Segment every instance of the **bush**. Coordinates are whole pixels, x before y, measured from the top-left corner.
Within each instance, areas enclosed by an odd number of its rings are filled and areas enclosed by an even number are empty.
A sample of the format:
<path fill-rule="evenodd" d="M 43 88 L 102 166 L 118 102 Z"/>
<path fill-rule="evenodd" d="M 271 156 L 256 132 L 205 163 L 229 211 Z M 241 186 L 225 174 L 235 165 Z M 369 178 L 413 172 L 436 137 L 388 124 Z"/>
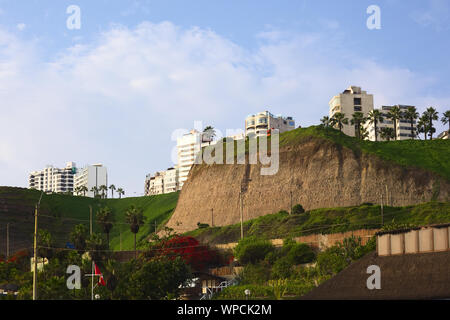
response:
<path fill-rule="evenodd" d="M 311 248 L 311 247 L 306 244 L 302 243 L 293 244 L 286 257 L 295 265 L 299 264 L 302 264 L 312 262 L 315 258 L 315 254 Z"/>
<path fill-rule="evenodd" d="M 265 261 L 255 264 L 249 264 L 245 266 L 240 276 L 241 279 L 240 284 L 263 284 L 269 280 L 271 273 L 270 264 Z"/>
<path fill-rule="evenodd" d="M 269 253 L 274 251 L 274 247 L 271 242 L 267 240 L 259 239 L 252 237 L 241 239 L 235 249 L 235 256 L 241 264 L 257 263 L 259 261 L 264 260 Z"/>
<path fill-rule="evenodd" d="M 203 223 L 198 222 L 197 225 L 199 229 L 208 228 L 209 226 L 209 224 Z"/>
<path fill-rule="evenodd" d="M 297 204 L 293 206 L 292 211 L 293 214 L 300 214 L 305 212 L 304 208 L 299 204 Z"/>

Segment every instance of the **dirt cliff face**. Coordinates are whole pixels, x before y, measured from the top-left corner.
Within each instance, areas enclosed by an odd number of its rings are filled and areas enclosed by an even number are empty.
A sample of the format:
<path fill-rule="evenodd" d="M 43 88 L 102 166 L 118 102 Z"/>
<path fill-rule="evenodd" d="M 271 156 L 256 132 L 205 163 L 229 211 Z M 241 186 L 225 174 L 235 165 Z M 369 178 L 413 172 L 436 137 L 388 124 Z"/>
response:
<path fill-rule="evenodd" d="M 396 206 L 415 204 L 432 200 L 449 201 L 450 182 L 433 173 L 417 168 L 406 168 L 379 158 L 374 155 L 356 152 L 329 141 L 311 137 L 299 145 L 280 148 L 280 161 L 278 173 L 269 177 L 260 174 L 261 164 L 251 165 L 247 164 L 219 165 L 194 165 L 180 195 L 176 210 L 167 225 L 179 232 L 196 229 L 198 222 L 220 226 L 238 223 L 240 219 L 240 190 L 243 189 L 243 213 L 244 221 L 283 210 L 289 211 L 292 196 L 292 205 L 301 204 L 306 210 L 320 208 L 359 205 L 366 202 L 380 203 L 382 196 L 384 204 Z"/>

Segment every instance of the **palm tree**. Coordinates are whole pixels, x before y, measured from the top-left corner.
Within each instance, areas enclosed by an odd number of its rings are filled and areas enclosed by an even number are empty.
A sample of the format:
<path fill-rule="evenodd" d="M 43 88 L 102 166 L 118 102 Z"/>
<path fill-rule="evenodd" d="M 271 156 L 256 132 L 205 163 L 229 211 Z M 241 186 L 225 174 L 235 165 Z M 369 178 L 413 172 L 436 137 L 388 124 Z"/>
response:
<path fill-rule="evenodd" d="M 87 232 L 85 225 L 81 224 L 75 226 L 73 231 L 70 234 L 70 240 L 74 245 L 77 250 L 81 251 L 85 250 L 86 246 Z"/>
<path fill-rule="evenodd" d="M 448 110 L 443 113 L 443 118 L 442 116 L 441 120 L 444 125 L 448 123 L 449 126 L 448 131 L 449 135 L 450 133 L 450 110 Z"/>
<path fill-rule="evenodd" d="M 87 187 L 84 185 L 83 185 L 79 187 L 80 192 L 84 193 L 83 194 L 83 196 L 86 196 L 86 192 L 87 192 L 89 191 Z"/>
<path fill-rule="evenodd" d="M 344 124 L 348 124 L 348 118 L 346 118 L 344 113 L 338 112 L 337 112 L 333 115 L 332 120 L 333 125 L 337 125 L 340 131 L 342 132 L 342 129 Z"/>
<path fill-rule="evenodd" d="M 358 138 L 356 139 L 361 139 L 361 125 L 364 124 L 365 120 L 364 116 L 362 112 L 356 112 L 352 115 L 351 124 L 355 126 L 355 136 Z"/>
<path fill-rule="evenodd" d="M 423 133 L 424 135 L 424 140 L 427 140 L 427 136 L 428 130 L 429 122 L 428 118 L 426 114 L 423 114 L 419 119 L 417 125 L 417 132 L 418 134 Z"/>
<path fill-rule="evenodd" d="M 387 117 L 391 119 L 394 123 L 394 137 L 396 141 L 397 139 L 397 132 L 398 122 L 402 117 L 402 112 L 401 112 L 399 107 L 397 106 L 393 106 L 389 111 L 387 115 Z"/>
<path fill-rule="evenodd" d="M 109 190 L 110 188 L 112 195 L 112 199 L 113 197 L 114 190 L 116 190 L 116 188 L 114 184 L 112 184 L 109 186 Z"/>
<path fill-rule="evenodd" d="M 215 129 L 211 126 L 206 126 L 203 131 L 203 135 L 209 140 L 207 141 L 211 141 L 216 135 Z"/>
<path fill-rule="evenodd" d="M 136 257 L 136 234 L 138 233 L 140 226 L 144 224 L 145 218 L 142 209 L 138 208 L 133 205 L 126 211 L 125 215 L 126 221 L 130 226 L 130 229 L 133 234 L 134 232 L 134 241 L 135 259 Z"/>
<path fill-rule="evenodd" d="M 98 189 L 95 185 L 94 187 L 92 187 L 90 191 L 94 193 L 94 197 L 97 197 L 99 191 L 99 187 Z"/>
<path fill-rule="evenodd" d="M 117 192 L 119 195 L 119 199 L 121 199 L 121 196 L 125 194 L 125 192 L 122 188 L 118 188 L 117 191 Z"/>
<path fill-rule="evenodd" d="M 430 136 L 430 140 L 432 140 L 433 133 L 436 131 L 434 127 L 433 126 L 433 120 L 438 120 L 438 112 L 432 107 L 428 107 L 424 113 L 425 115 L 426 113 L 429 122 L 428 124 L 428 128 Z"/>
<path fill-rule="evenodd" d="M 110 208 L 106 207 L 100 209 L 99 210 L 96 215 L 97 221 L 97 222 L 102 228 L 107 237 L 107 244 L 109 248 L 109 235 L 112 228 L 113 227 L 114 217 Z"/>
<path fill-rule="evenodd" d="M 329 116 L 325 116 L 320 120 L 323 126 L 325 127 L 329 127 L 331 124 L 331 118 L 330 120 Z"/>
<path fill-rule="evenodd" d="M 73 190 L 74 194 L 79 195 L 80 191 L 80 188 L 79 187 L 75 187 Z"/>
<path fill-rule="evenodd" d="M 108 187 L 106 185 L 102 185 L 99 187 L 99 191 L 103 192 L 102 193 L 101 197 L 104 198 L 108 197 L 107 196 Z"/>
<path fill-rule="evenodd" d="M 384 122 L 383 121 L 384 117 L 383 119 L 382 113 L 378 110 L 371 110 L 368 115 L 367 119 L 369 122 L 369 124 L 373 124 L 374 125 L 375 141 L 377 141 L 378 137 L 378 123 Z"/>
<path fill-rule="evenodd" d="M 404 113 L 404 118 L 408 120 L 409 120 L 410 123 L 411 137 L 413 140 L 415 136 L 414 129 L 414 124 L 415 120 L 419 117 L 419 114 L 414 106 L 411 106 L 407 108 L 407 109 Z"/>
<path fill-rule="evenodd" d="M 389 141 L 394 138 L 395 134 L 394 133 L 394 129 L 389 127 L 382 127 L 380 131 L 380 137 L 388 141 Z"/>

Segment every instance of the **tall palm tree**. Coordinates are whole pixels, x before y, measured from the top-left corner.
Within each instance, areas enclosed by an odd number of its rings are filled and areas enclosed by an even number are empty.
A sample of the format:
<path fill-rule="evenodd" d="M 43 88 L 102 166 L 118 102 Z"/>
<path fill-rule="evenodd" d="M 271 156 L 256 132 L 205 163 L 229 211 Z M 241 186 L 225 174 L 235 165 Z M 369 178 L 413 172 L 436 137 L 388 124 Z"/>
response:
<path fill-rule="evenodd" d="M 371 110 L 368 115 L 367 119 L 369 122 L 369 124 L 373 124 L 374 125 L 375 141 L 377 141 L 378 137 L 378 131 L 379 131 L 378 127 L 378 123 L 382 123 L 384 119 L 382 113 L 378 110 L 374 109 L 376 110 Z"/>
<path fill-rule="evenodd" d="M 80 191 L 80 187 L 75 187 L 73 190 L 73 191 L 75 195 L 79 195 Z"/>
<path fill-rule="evenodd" d="M 70 240 L 74 245 L 77 250 L 81 251 L 85 250 L 86 246 L 87 233 L 87 229 L 85 225 L 81 224 L 75 226 L 73 231 L 70 234 Z"/>
<path fill-rule="evenodd" d="M 108 207 L 103 207 L 105 208 L 100 208 L 96 215 L 97 221 L 97 222 L 102 228 L 107 237 L 107 244 L 109 248 L 109 235 L 111 230 L 113 226 L 114 218 L 113 214 L 110 208 Z"/>
<path fill-rule="evenodd" d="M 211 126 L 206 126 L 203 131 L 203 135 L 209 140 L 207 141 L 211 141 L 216 135 L 215 129 Z"/>
<path fill-rule="evenodd" d="M 413 140 L 415 136 L 414 128 L 414 124 L 415 120 L 419 117 L 419 114 L 414 106 L 411 106 L 407 108 L 407 109 L 404 113 L 404 118 L 408 120 L 409 120 L 410 123 L 411 137 Z"/>
<path fill-rule="evenodd" d="M 394 136 L 395 140 L 397 140 L 397 136 L 398 122 L 402 117 L 402 113 L 399 107 L 397 106 L 393 106 L 389 111 L 387 115 L 387 117 L 391 119 L 394 123 Z"/>
<path fill-rule="evenodd" d="M 361 125 L 365 123 L 365 119 L 363 113 L 361 112 L 355 112 L 352 116 L 351 122 L 350 123 L 355 126 L 355 136 L 358 138 L 356 139 L 361 139 Z"/>
<path fill-rule="evenodd" d="M 119 195 L 119 199 L 121 199 L 121 196 L 125 194 L 125 192 L 122 188 L 118 188 L 117 191 L 117 192 Z"/>
<path fill-rule="evenodd" d="M 443 113 L 443 118 L 442 116 L 441 120 L 444 125 L 448 123 L 449 126 L 448 131 L 449 135 L 450 133 L 450 110 L 448 110 Z"/>
<path fill-rule="evenodd" d="M 88 186 L 83 185 L 79 187 L 80 192 L 82 192 L 84 197 L 85 195 L 86 197 L 86 192 L 87 192 L 89 191 L 87 187 Z"/>
<path fill-rule="evenodd" d="M 346 118 L 344 113 L 338 112 L 337 112 L 333 115 L 332 119 L 333 125 L 337 125 L 340 131 L 342 132 L 342 129 L 344 124 L 348 124 L 348 118 Z"/>
<path fill-rule="evenodd" d="M 111 184 L 109 187 L 110 191 L 111 190 L 112 197 L 113 199 L 114 190 L 116 190 L 116 188 L 114 184 Z"/>
<path fill-rule="evenodd" d="M 431 141 L 432 139 L 433 133 L 436 131 L 434 127 L 433 126 L 433 120 L 438 120 L 438 113 L 433 107 L 428 107 L 424 113 L 428 116 L 427 117 L 429 122 L 428 127 L 430 138 Z"/>
<path fill-rule="evenodd" d="M 382 127 L 380 131 L 380 136 L 381 138 L 386 140 L 389 141 L 394 138 L 395 132 L 394 134 L 394 129 L 389 127 Z"/>
<path fill-rule="evenodd" d="M 101 197 L 103 198 L 107 198 L 107 194 L 108 188 L 106 185 L 102 185 L 98 188 L 100 189 L 98 190 L 102 192 Z"/>
<path fill-rule="evenodd" d="M 143 210 L 141 208 L 137 208 L 137 207 L 133 205 L 126 211 L 125 215 L 126 221 L 130 226 L 130 230 L 134 235 L 134 241 L 135 259 L 136 257 L 136 234 L 138 233 L 140 226 L 144 224 L 145 218 L 143 214 Z"/>
<path fill-rule="evenodd" d="M 427 140 L 427 137 L 429 125 L 429 121 L 427 115 L 424 113 L 419 119 L 417 125 L 417 130 L 418 134 L 423 133 L 424 135 L 424 140 Z"/>
<path fill-rule="evenodd" d="M 94 197 L 97 197 L 99 190 L 100 189 L 95 186 L 94 186 L 89 190 L 94 193 Z"/>
<path fill-rule="evenodd" d="M 329 116 L 325 116 L 320 120 L 323 126 L 325 127 L 329 127 L 331 124 L 331 118 L 330 120 Z"/>

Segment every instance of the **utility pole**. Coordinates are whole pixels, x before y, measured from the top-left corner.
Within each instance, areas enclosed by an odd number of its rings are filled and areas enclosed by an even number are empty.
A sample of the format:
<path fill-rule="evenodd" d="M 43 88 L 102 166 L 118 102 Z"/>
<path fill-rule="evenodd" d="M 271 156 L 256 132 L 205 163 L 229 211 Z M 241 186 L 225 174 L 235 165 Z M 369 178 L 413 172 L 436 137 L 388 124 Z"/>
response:
<path fill-rule="evenodd" d="M 6 257 L 8 260 L 9 256 L 9 223 L 7 223 L 7 236 L 6 251 Z"/>
<path fill-rule="evenodd" d="M 94 276 L 94 264 L 93 257 L 92 253 L 90 253 L 91 261 L 91 275 L 92 273 L 91 282 L 91 300 L 94 300 L 93 288 L 94 288 L 93 284 Z M 92 223 L 92 207 L 93 206 L 89 205 L 90 213 L 90 235 L 92 239 L 93 224 Z"/>
<path fill-rule="evenodd" d="M 292 203 L 293 193 L 291 189 L 290 192 L 290 208 L 289 212 L 290 216 L 292 214 L 293 202 Z"/>
<path fill-rule="evenodd" d="M 157 224 L 156 219 L 154 222 L 155 234 L 157 233 Z"/>
<path fill-rule="evenodd" d="M 242 194 L 242 190 L 241 188 L 240 195 L 240 217 L 241 233 L 241 239 L 243 239 L 243 201 Z"/>
<path fill-rule="evenodd" d="M 34 234 L 34 262 L 33 283 L 33 300 L 37 300 L 37 271 L 38 273 L 37 266 L 37 240 L 38 220 L 38 208 L 39 208 L 43 193 L 43 191 L 42 191 L 38 202 L 35 206 L 35 210 L 34 215 L 35 219 Z"/>
<path fill-rule="evenodd" d="M 388 187 L 389 186 L 385 185 L 386 191 L 386 205 L 389 205 L 389 196 Z"/>
<path fill-rule="evenodd" d="M 381 223 L 383 227 L 384 225 L 384 217 L 383 202 L 383 193 L 381 193 Z"/>
<path fill-rule="evenodd" d="M 213 208 L 211 208 L 211 227 L 214 227 L 214 219 L 213 212 Z"/>

